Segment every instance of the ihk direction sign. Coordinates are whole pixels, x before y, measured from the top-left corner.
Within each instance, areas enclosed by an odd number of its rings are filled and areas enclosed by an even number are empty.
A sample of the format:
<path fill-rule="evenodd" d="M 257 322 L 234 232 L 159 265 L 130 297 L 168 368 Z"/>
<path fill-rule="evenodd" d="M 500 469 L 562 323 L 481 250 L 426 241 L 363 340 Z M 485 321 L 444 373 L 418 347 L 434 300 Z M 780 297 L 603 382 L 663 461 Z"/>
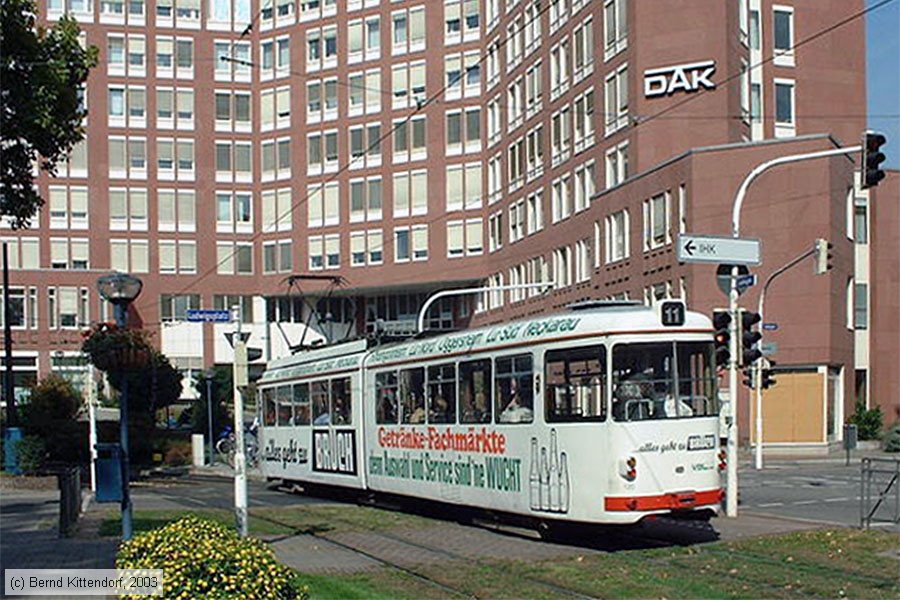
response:
<path fill-rule="evenodd" d="M 231 311 L 226 309 L 222 310 L 202 309 L 188 309 L 186 314 L 188 322 L 205 322 L 222 323 L 231 322 L 232 318 Z"/>
<path fill-rule="evenodd" d="M 681 262 L 694 263 L 722 263 L 740 265 L 760 265 L 760 241 L 756 239 L 687 234 L 682 234 L 678 236 L 677 249 L 677 260 Z"/>

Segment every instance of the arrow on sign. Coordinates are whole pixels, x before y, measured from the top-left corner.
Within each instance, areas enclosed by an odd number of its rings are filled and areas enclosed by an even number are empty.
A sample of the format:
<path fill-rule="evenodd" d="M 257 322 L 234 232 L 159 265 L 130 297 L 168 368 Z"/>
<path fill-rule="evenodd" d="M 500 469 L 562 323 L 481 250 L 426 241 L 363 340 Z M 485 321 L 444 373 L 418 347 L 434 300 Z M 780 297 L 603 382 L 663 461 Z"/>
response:
<path fill-rule="evenodd" d="M 686 244 L 684 246 L 684 250 L 689 256 L 693 256 L 694 254 L 695 247 L 692 239 L 688 239 Z"/>

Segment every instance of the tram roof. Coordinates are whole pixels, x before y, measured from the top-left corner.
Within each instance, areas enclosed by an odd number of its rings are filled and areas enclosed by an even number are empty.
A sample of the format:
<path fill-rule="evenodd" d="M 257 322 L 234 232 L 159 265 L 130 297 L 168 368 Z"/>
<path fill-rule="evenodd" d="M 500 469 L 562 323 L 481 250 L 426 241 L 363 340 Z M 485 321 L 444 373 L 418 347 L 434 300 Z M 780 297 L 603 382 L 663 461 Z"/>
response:
<path fill-rule="evenodd" d="M 366 366 L 372 366 L 417 358 L 426 359 L 447 355 L 467 354 L 499 347 L 513 346 L 531 342 L 537 344 L 556 339 L 587 337 L 594 335 L 632 334 L 637 335 L 653 332 L 687 333 L 712 330 L 710 319 L 701 313 L 685 311 L 684 325 L 678 326 L 664 326 L 657 308 L 640 305 L 614 304 L 576 306 L 571 310 L 541 317 L 520 320 L 424 338 L 406 340 L 369 349 L 366 340 L 357 340 L 311 350 L 275 361 L 268 368 L 262 379 L 263 384 L 271 380 L 358 368 L 367 351 Z"/>

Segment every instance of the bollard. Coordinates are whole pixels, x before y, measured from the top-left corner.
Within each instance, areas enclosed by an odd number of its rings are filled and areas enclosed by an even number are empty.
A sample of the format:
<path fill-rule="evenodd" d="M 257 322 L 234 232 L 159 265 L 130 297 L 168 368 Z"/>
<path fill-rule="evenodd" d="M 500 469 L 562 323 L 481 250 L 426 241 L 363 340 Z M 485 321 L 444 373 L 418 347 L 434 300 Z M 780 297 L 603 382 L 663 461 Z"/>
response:
<path fill-rule="evenodd" d="M 80 467 L 68 467 L 63 469 L 57 474 L 60 493 L 59 532 L 59 537 L 69 537 L 73 532 L 81 512 L 81 486 Z"/>

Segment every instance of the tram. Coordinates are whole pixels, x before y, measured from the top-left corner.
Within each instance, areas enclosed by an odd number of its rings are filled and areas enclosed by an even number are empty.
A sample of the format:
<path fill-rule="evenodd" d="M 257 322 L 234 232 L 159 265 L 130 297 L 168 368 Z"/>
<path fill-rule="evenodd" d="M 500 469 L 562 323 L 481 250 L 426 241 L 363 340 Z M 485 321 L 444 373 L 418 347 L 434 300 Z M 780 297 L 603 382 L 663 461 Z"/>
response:
<path fill-rule="evenodd" d="M 273 362 L 259 381 L 261 465 L 266 477 L 304 484 L 335 486 L 441 502 L 533 519 L 537 524 L 567 521 L 601 524 L 633 524 L 651 515 L 668 514 L 705 519 L 717 512 L 722 496 L 721 476 L 725 453 L 720 451 L 716 368 L 711 323 L 706 316 L 687 310 L 681 301 L 667 301 L 654 308 L 627 303 L 593 303 L 548 316 L 381 345 L 362 339 L 310 350 Z"/>

